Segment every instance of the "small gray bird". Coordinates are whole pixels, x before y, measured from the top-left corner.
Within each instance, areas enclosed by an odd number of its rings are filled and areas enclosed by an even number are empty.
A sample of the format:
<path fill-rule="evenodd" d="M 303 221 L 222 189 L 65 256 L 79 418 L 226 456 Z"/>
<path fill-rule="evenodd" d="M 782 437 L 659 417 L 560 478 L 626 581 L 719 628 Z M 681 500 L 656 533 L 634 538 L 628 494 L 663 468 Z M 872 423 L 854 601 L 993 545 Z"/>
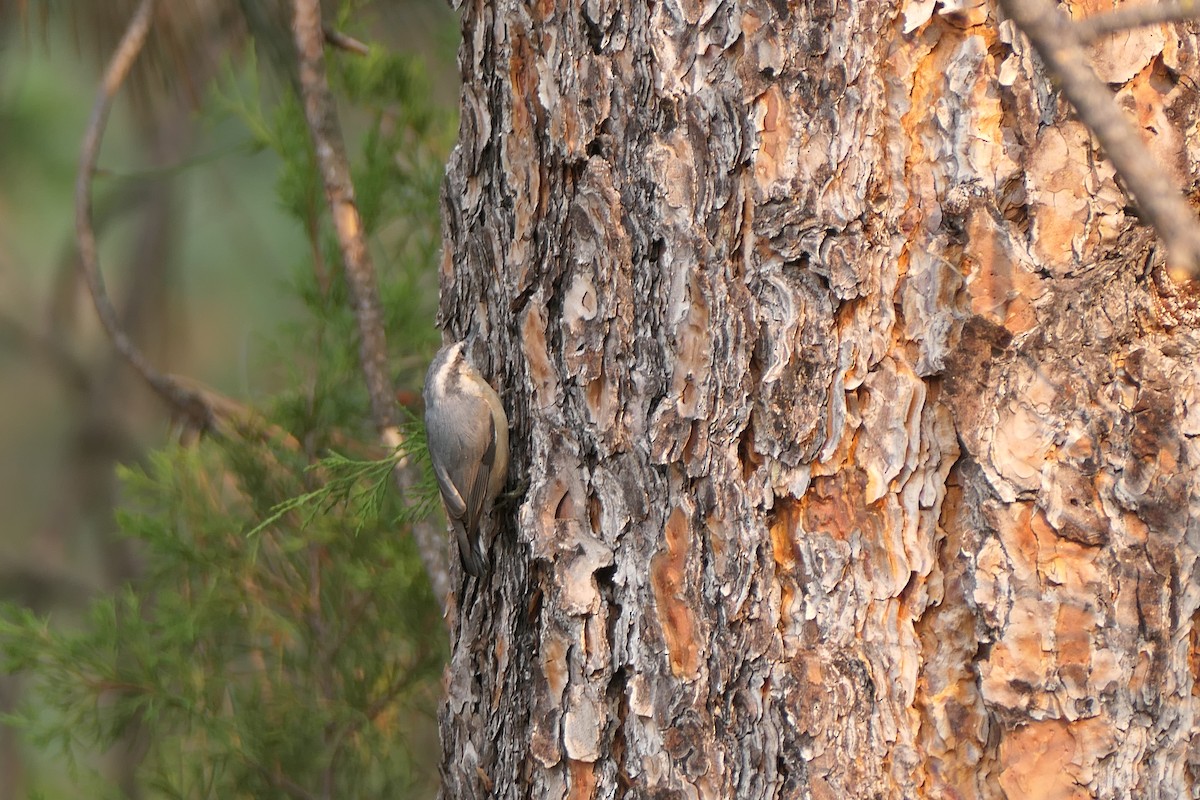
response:
<path fill-rule="evenodd" d="M 435 356 L 428 370 L 424 391 L 426 432 L 429 452 L 446 511 L 456 538 L 465 572 L 480 577 L 485 569 L 485 549 L 480 530 L 481 519 L 490 509 L 506 479 L 508 460 L 508 420 L 499 396 L 464 355 L 464 341 L 444 346 Z"/>

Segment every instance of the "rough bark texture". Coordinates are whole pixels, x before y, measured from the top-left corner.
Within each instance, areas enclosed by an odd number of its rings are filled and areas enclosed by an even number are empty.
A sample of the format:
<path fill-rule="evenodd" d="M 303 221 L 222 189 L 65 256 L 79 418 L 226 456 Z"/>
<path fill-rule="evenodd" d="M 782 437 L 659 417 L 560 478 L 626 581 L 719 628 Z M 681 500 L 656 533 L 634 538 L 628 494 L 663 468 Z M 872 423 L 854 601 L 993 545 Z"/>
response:
<path fill-rule="evenodd" d="M 513 426 L 513 481 L 530 481 L 520 503 L 497 513 L 491 572 L 458 613 L 443 719 L 446 797 L 1033 798 L 1197 796 L 1198 529 L 1199 339 L 1154 293 L 1154 239 L 1132 216 L 1108 166 L 1041 72 L 1027 46 L 989 5 L 910 3 L 658 2 L 469 0 L 464 10 L 462 130 L 446 184 L 442 320 L 503 392 Z M 1102 79 L 1115 86 L 1163 165 L 1189 187 L 1197 168 L 1197 37 L 1185 28 L 1154 28 L 1101 41 L 1091 52 Z"/>

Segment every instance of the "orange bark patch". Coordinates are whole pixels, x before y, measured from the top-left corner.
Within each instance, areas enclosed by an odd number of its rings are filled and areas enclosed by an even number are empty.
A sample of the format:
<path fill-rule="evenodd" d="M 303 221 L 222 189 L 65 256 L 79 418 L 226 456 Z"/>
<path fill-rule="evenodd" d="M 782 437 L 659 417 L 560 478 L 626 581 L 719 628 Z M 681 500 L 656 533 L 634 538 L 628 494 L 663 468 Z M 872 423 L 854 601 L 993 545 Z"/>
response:
<path fill-rule="evenodd" d="M 1000 784 L 1009 798 L 1037 798 L 1041 800 L 1070 800 L 1093 797 L 1087 786 L 1094 776 L 1082 764 L 1113 749 L 1111 720 L 1094 718 L 1074 723 L 1055 720 L 1031 723 L 1007 734 L 1000 746 Z"/>
<path fill-rule="evenodd" d="M 1011 505 L 1011 515 L 1000 519 L 999 530 L 1001 542 L 1011 564 L 1013 577 L 1022 581 L 1035 579 L 1038 570 L 1039 542 L 1032 525 L 1034 509 L 1031 503 L 1023 502 Z"/>
<path fill-rule="evenodd" d="M 1170 96 L 1176 83 L 1168 77 L 1162 64 L 1157 57 L 1164 40 L 1161 31 L 1155 31 L 1157 37 L 1154 43 L 1143 41 L 1143 56 L 1146 66 L 1126 87 L 1119 97 L 1119 102 L 1136 117 L 1139 131 L 1157 162 L 1176 185 L 1184 185 L 1189 175 L 1188 160 L 1185 156 L 1185 145 L 1179 127 L 1172 119 L 1175 108 Z"/>
<path fill-rule="evenodd" d="M 865 474 L 852 470 L 844 470 L 830 476 L 814 478 L 810 489 L 803 497 L 804 526 L 807 531 L 830 536 L 838 541 L 844 541 L 856 530 L 862 530 L 868 527 L 871 516 L 865 508 L 864 499 Z"/>
<path fill-rule="evenodd" d="M 1092 637 L 1096 622 L 1094 613 L 1081 607 L 1061 606 L 1058 611 L 1055 629 L 1056 657 L 1060 679 L 1068 688 L 1083 694 L 1089 690 L 1088 681 L 1088 673 L 1092 658 Z"/>
<path fill-rule="evenodd" d="M 595 767 L 593 763 L 583 761 L 569 760 L 568 765 L 570 787 L 568 797 L 574 800 L 584 800 L 594 796 L 596 785 Z"/>
<path fill-rule="evenodd" d="M 663 631 L 669 654 L 672 671 L 675 676 L 690 679 L 697 678 L 699 670 L 699 649 L 695 640 L 695 619 L 693 611 L 684 600 L 683 593 L 687 555 L 691 543 L 690 530 L 685 514 L 677 508 L 671 512 L 664 532 L 667 548 L 653 557 L 651 564 L 651 579 L 655 596 L 658 621 Z"/>
<path fill-rule="evenodd" d="M 515 139 L 532 135 L 532 123 L 527 105 L 536 95 L 537 74 L 529 62 L 532 60 L 528 41 L 523 37 L 512 37 L 512 54 L 509 60 L 509 80 L 514 101 L 511 107 L 511 123 Z"/>
<path fill-rule="evenodd" d="M 556 403 L 559 389 L 557 374 L 550 362 L 546 337 L 546 320 L 537 303 L 532 303 L 522 322 L 522 338 L 528 370 L 533 387 L 533 398 L 538 407 L 544 408 Z"/>
<path fill-rule="evenodd" d="M 1032 306 L 1033 300 L 1043 294 L 1038 278 L 1022 267 L 1011 251 L 1011 244 L 990 214 L 977 212 L 970 215 L 967 226 L 968 242 L 964 260 L 970 273 L 969 289 L 972 311 L 1016 334 L 1030 330 L 1036 322 Z"/>
<path fill-rule="evenodd" d="M 785 570 L 791 570 L 796 563 L 795 541 L 797 528 L 800 520 L 799 506 L 796 502 L 786 498 L 777 498 L 773 516 L 769 528 L 772 542 L 774 559 L 777 565 Z"/>
<path fill-rule="evenodd" d="M 792 128 L 785 99 L 777 85 L 773 84 L 757 100 L 757 114 L 760 119 L 759 148 L 755 162 L 755 176 L 760 187 L 769 187 L 780 179 L 783 162 L 787 159 L 788 150 L 792 137 Z"/>
<path fill-rule="evenodd" d="M 1041 578 L 1050 583 L 1063 586 L 1073 592 L 1087 593 L 1091 586 L 1102 579 L 1096 566 L 1097 551 L 1088 545 L 1062 537 L 1062 532 L 1051 525 L 1043 511 L 1036 511 L 1029 518 L 1029 529 L 1036 538 L 1037 556 L 1037 568 Z"/>
<path fill-rule="evenodd" d="M 1093 163 L 1090 153 L 1090 134 L 1082 123 L 1066 122 L 1044 130 L 1030 152 L 1027 173 L 1030 218 L 1033 222 L 1032 249 L 1036 261 L 1055 274 L 1065 274 L 1075 267 L 1075 253 L 1081 249 L 1093 226 L 1089 224 L 1089 217 L 1098 213 L 1114 213 L 1120 210 L 1111 204 L 1092 203 L 1091 191 Z"/>
<path fill-rule="evenodd" d="M 548 685 L 549 695 L 556 707 L 561 705 L 564 691 L 568 680 L 567 655 L 569 643 L 562 636 L 548 635 L 543 642 L 542 651 L 542 669 Z"/>
<path fill-rule="evenodd" d="M 1190 670 L 1193 680 L 1191 695 L 1200 697 L 1200 612 L 1192 615 L 1187 657 Z"/>

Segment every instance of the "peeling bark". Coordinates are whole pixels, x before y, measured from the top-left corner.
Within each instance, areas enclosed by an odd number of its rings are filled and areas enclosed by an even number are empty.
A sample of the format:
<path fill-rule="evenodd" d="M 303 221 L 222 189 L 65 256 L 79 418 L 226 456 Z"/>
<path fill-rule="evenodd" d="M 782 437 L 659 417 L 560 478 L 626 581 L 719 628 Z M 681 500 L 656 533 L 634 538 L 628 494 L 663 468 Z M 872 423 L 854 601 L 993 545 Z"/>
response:
<path fill-rule="evenodd" d="M 1011 28 L 989 4 L 668 2 L 468 0 L 464 9 L 462 127 L 443 196 L 442 320 L 503 392 L 512 424 L 512 484 L 529 480 L 520 502 L 495 514 L 490 573 L 457 612 L 442 722 L 446 797 L 1044 798 L 1196 796 L 1197 548 L 1198 337 L 1163 311 L 1152 235 L 1129 212 L 1112 170 Z M 1196 189 L 1198 38 L 1184 25 L 1096 42 L 1093 55 L 1165 168 Z"/>

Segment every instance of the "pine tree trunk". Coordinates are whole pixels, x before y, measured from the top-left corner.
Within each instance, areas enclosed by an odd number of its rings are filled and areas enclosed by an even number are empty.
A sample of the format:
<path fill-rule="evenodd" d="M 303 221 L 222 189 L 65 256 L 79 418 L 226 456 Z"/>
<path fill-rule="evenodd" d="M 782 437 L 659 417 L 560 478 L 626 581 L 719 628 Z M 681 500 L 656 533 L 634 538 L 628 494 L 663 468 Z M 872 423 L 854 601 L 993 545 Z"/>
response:
<path fill-rule="evenodd" d="M 530 482 L 519 502 L 498 512 L 489 576 L 460 590 L 443 723 L 445 797 L 952 798 L 1197 797 L 1197 517 L 1198 342 L 1178 301 L 1157 297 L 1154 238 L 1132 215 L 1109 167 L 1014 31 L 990 6 L 915 3 L 654 2 L 469 0 L 464 10 L 462 127 L 446 185 L 442 319 L 451 337 L 472 339 L 475 359 L 503 393 L 512 423 L 512 483 Z M 1197 38 L 1181 26 L 1123 34 L 1095 50 L 1096 66 L 1140 123 L 1163 165 L 1180 179 L 1196 174 Z"/>

